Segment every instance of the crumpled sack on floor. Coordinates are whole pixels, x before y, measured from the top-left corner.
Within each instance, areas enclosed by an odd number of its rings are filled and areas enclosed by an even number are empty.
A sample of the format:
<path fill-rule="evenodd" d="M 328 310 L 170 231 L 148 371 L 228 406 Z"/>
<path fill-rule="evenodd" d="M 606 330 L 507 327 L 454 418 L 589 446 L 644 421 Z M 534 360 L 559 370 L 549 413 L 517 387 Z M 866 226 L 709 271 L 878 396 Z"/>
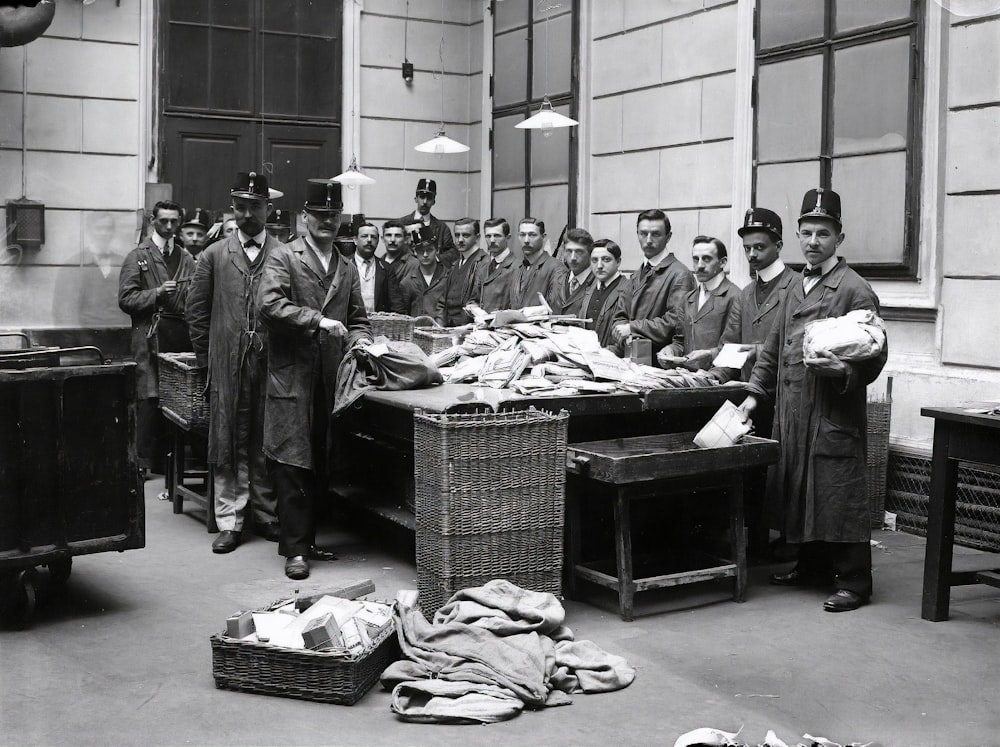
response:
<path fill-rule="evenodd" d="M 569 694 L 605 692 L 626 688 L 634 679 L 635 671 L 623 658 L 607 653 L 590 641 L 573 642 L 572 632 L 562 624 L 566 613 L 554 595 L 526 590 L 504 580 L 493 580 L 483 586 L 458 591 L 429 624 L 420 611 L 397 600 L 393 611 L 403 659 L 390 665 L 381 676 L 383 687 L 394 691 L 395 712 L 404 720 L 450 723 L 463 716 L 461 697 L 446 705 L 439 698 L 451 696 L 434 690 L 433 697 L 414 699 L 416 693 L 443 686 L 428 686 L 422 681 L 439 681 L 494 686 L 531 708 L 569 704 Z M 483 723 L 476 711 L 504 712 L 506 702 L 491 703 L 492 691 L 477 689 L 468 717 L 475 723 Z"/>
<path fill-rule="evenodd" d="M 520 714 L 525 704 L 509 691 L 499 686 L 469 682 L 455 682 L 438 679 L 403 681 L 395 687 L 392 694 L 391 710 L 412 722 L 462 724 L 494 723 L 512 718 Z"/>

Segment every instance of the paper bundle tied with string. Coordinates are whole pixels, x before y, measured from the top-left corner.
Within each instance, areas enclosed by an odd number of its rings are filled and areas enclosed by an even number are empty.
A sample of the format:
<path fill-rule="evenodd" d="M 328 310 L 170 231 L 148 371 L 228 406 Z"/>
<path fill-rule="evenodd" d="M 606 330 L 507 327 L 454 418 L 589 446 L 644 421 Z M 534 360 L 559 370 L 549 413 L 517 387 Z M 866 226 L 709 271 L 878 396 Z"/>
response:
<path fill-rule="evenodd" d="M 705 426 L 694 436 L 694 443 L 703 448 L 718 448 L 735 445 L 751 430 L 752 424 L 747 415 L 742 412 L 731 402 L 726 400 Z"/>

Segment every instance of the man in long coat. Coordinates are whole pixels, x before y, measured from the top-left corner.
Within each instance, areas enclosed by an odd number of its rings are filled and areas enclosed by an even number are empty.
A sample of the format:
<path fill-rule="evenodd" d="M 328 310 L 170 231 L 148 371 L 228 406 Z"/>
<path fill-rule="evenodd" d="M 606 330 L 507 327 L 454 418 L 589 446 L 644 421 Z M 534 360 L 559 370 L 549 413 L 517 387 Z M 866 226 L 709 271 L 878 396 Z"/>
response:
<path fill-rule="evenodd" d="M 266 259 L 281 243 L 266 232 L 269 192 L 267 178 L 254 172 L 239 172 L 230 192 L 238 230 L 230 236 L 212 244 L 199 257 L 197 270 L 189 294 L 186 313 L 198 366 L 207 367 L 211 407 L 208 444 L 208 461 L 214 465 L 214 513 L 220 533 L 211 546 L 216 553 L 229 553 L 240 544 L 244 527 L 251 518 L 255 532 L 269 539 L 278 540 L 277 505 L 263 452 L 264 390 L 267 368 L 267 334 L 258 316 L 257 295 Z M 251 516 L 246 516 L 249 503 Z"/>
<path fill-rule="evenodd" d="M 828 351 L 820 351 L 816 358 L 804 359 L 802 343 L 806 325 L 815 320 L 839 317 L 859 308 L 879 312 L 879 300 L 868 283 L 835 254 L 843 239 L 839 194 L 820 188 L 805 193 L 797 234 L 807 263 L 802 281 L 790 286 L 783 311 L 765 343 L 747 386 L 751 392 L 740 408 L 749 415 L 762 397 L 772 397 L 776 403 L 773 437 L 781 443 L 781 457 L 769 476 L 768 497 L 779 511 L 787 542 L 799 545 L 798 563 L 790 572 L 772 575 L 771 582 L 780 585 L 825 585 L 832 582 L 836 591 L 823 604 L 828 612 L 852 611 L 870 600 L 872 590 L 869 512 L 865 481 L 866 388 L 880 373 L 887 359 L 887 346 L 874 358 L 860 362 L 844 361 Z"/>
<path fill-rule="evenodd" d="M 486 260 L 486 254 L 479 245 L 480 237 L 480 225 L 478 220 L 466 217 L 456 221 L 454 230 L 458 258 L 453 264 L 446 279 L 444 291 L 438 305 L 436 317 L 439 324 L 446 327 L 459 326 L 472 322 L 472 317 L 463 309 L 474 296 L 476 273 L 480 263 Z"/>
<path fill-rule="evenodd" d="M 136 444 L 139 467 L 153 471 L 162 471 L 162 462 L 166 447 L 166 424 L 159 410 L 158 353 L 190 351 L 190 343 L 183 317 L 187 294 L 187 284 L 194 272 L 196 262 L 175 236 L 184 214 L 180 205 L 170 200 L 155 203 L 150 218 L 154 232 L 127 255 L 120 270 L 118 289 L 118 307 L 131 317 L 131 346 L 137 373 L 137 405 Z"/>
<path fill-rule="evenodd" d="M 296 580 L 309 576 L 308 557 L 315 541 L 315 503 L 318 496 L 326 494 L 326 473 L 331 437 L 329 415 L 333 407 L 337 370 L 346 350 L 371 341 L 371 330 L 361 293 L 359 276 L 354 261 L 341 256 L 334 247 L 343 208 L 340 184 L 331 180 L 309 180 L 303 214 L 307 230 L 306 236 L 276 248 L 267 259 L 259 292 L 261 317 L 269 331 L 268 376 L 266 395 L 264 447 L 277 494 L 280 524 L 279 553 L 286 558 L 285 575 Z"/>
<path fill-rule="evenodd" d="M 508 221 L 504 218 L 493 217 L 484 221 L 484 235 L 489 256 L 481 261 L 476 269 L 472 299 L 488 313 L 510 308 L 510 286 L 516 262 L 509 247 L 510 229 Z"/>
<path fill-rule="evenodd" d="M 594 282 L 594 276 L 591 269 L 591 253 L 594 241 L 590 233 L 584 229 L 578 228 L 567 229 L 560 257 L 564 262 L 567 270 L 562 291 L 563 301 L 559 307 L 552 310 L 556 313 L 579 317 L 584 317 L 583 302 Z"/>
<path fill-rule="evenodd" d="M 568 273 L 566 266 L 543 249 L 546 235 L 544 222 L 535 218 L 527 217 L 520 222 L 518 238 L 522 245 L 523 260 L 515 265 L 513 275 L 510 282 L 510 291 L 509 306 L 514 309 L 540 305 L 540 294 L 553 310 L 561 309 L 564 300 L 563 291 L 566 284 L 565 278 Z"/>

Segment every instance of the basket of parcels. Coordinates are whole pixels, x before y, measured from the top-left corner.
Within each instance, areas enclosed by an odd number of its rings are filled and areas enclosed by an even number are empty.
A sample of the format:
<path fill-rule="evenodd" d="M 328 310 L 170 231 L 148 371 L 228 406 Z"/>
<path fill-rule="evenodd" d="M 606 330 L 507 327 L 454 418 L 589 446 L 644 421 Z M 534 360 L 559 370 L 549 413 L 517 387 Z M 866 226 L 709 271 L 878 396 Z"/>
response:
<path fill-rule="evenodd" d="M 257 611 L 242 611 L 229 617 L 225 631 L 211 636 L 213 678 L 217 688 L 352 706 L 373 687 L 384 669 L 400 656 L 390 604 L 378 602 L 346 599 L 330 595 L 320 595 L 307 606 L 296 600 L 284 600 Z"/>
<path fill-rule="evenodd" d="M 390 312 L 372 312 L 368 314 L 373 337 L 383 336 L 391 340 L 405 342 L 413 342 L 413 334 L 416 319 L 412 316 Z"/>
<path fill-rule="evenodd" d="M 522 588 L 560 595 L 563 554 L 564 498 L 568 414 L 564 411 L 557 414 L 532 408 L 525 411 L 463 414 L 414 414 L 414 442 L 421 445 L 415 452 L 416 513 L 416 550 L 420 607 L 428 618 L 459 589 L 477 586 L 501 577 Z"/>
<path fill-rule="evenodd" d="M 471 330 L 470 326 L 450 327 L 438 327 L 420 326 L 413 329 L 413 341 L 429 356 L 458 345 L 462 343 Z"/>
<path fill-rule="evenodd" d="M 191 429 L 207 429 L 209 422 L 209 402 L 206 396 L 207 382 L 207 370 L 197 367 L 195 354 L 188 352 L 180 353 L 159 353 L 159 407 L 168 409 L 187 422 Z"/>

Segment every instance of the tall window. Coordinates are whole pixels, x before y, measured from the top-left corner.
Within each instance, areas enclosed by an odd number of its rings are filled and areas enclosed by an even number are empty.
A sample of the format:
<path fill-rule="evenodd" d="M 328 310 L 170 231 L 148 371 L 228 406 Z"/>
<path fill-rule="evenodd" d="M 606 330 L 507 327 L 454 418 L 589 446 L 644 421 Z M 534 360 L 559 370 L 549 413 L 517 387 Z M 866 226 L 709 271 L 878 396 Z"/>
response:
<path fill-rule="evenodd" d="M 919 88 L 920 9 L 917 0 L 758 0 L 754 193 L 755 204 L 778 210 L 785 221 L 785 242 L 797 247 L 794 231 L 802 194 L 811 187 L 824 186 L 841 193 L 846 240 L 841 253 L 868 278 L 915 277 L 919 196 L 918 126 L 920 117 Z"/>
<path fill-rule="evenodd" d="M 493 121 L 492 127 L 493 169 L 492 213 L 514 222 L 528 215 L 545 220 L 551 243 L 555 243 L 564 225 L 573 225 L 576 185 L 575 128 L 558 128 L 545 131 L 516 129 L 515 125 L 536 112 L 544 96 L 548 95 L 554 110 L 577 119 L 577 70 L 576 25 L 578 0 L 504 0 L 493 4 L 494 28 Z"/>

